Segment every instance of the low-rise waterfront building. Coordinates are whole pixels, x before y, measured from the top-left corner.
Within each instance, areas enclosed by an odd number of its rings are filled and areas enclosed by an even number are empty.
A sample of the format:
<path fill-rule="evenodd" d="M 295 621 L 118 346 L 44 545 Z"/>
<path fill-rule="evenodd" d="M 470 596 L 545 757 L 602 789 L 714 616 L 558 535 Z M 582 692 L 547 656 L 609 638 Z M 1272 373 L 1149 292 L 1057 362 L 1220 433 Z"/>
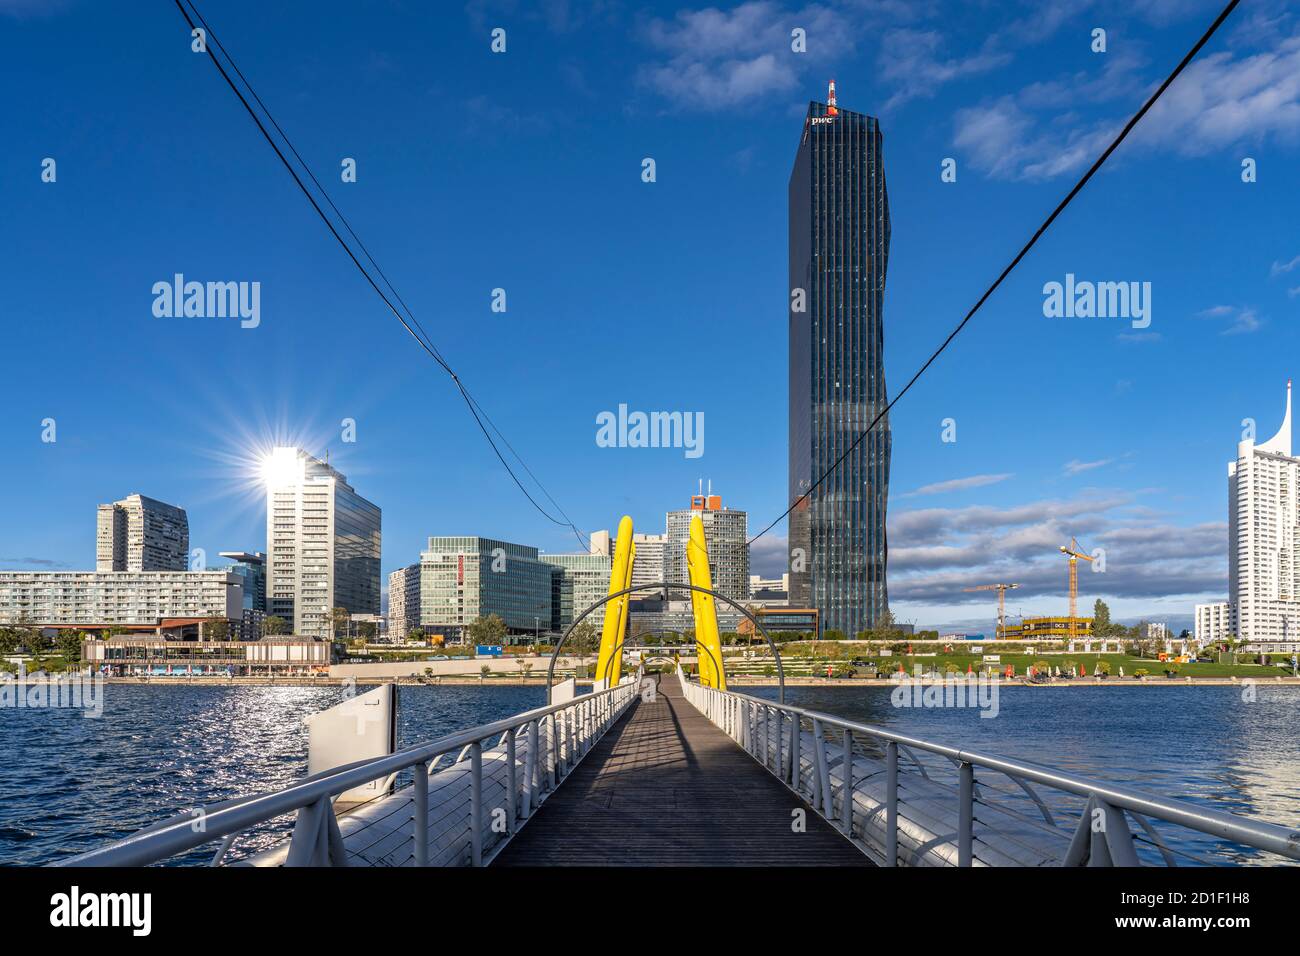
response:
<path fill-rule="evenodd" d="M 95 670 L 110 676 L 212 676 L 307 676 L 328 674 L 331 657 L 331 645 L 328 641 L 307 637 L 265 637 L 257 641 L 169 640 L 163 638 L 137 635 L 117 635 L 100 640 L 94 639 L 83 642 L 81 659 Z"/>

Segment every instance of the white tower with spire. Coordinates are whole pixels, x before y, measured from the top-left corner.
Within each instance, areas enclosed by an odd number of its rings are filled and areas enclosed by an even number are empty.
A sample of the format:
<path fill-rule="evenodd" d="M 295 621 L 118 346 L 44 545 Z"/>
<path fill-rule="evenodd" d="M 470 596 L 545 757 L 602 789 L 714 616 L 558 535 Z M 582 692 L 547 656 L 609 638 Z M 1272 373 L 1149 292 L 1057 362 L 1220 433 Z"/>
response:
<path fill-rule="evenodd" d="M 1252 437 L 1239 442 L 1236 460 L 1228 464 L 1229 586 L 1230 621 L 1236 637 L 1253 642 L 1282 642 L 1300 648 L 1300 458 L 1292 457 L 1291 408 L 1291 384 L 1288 380 L 1285 410 L 1280 430 L 1267 441 L 1256 444 Z"/>

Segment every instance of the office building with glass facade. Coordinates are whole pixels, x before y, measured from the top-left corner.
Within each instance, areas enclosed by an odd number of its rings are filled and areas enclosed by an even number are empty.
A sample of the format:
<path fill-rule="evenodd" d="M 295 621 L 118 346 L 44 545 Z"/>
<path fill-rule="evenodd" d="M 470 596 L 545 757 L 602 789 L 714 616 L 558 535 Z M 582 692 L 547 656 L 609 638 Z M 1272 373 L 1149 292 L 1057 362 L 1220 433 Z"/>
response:
<path fill-rule="evenodd" d="M 266 598 L 266 577 L 265 554 L 234 551 L 221 551 L 219 555 L 233 563 L 213 569 L 239 576 L 243 583 L 242 617 L 232 635 L 242 640 L 259 640 L 262 636 L 262 622 L 265 616 Z"/>
<path fill-rule="evenodd" d="M 380 614 L 380 584 L 381 513 L 379 508 L 359 495 L 338 470 L 297 448 L 276 447 L 267 467 L 268 612 L 292 624 L 293 635 L 331 637 L 330 611 L 338 606 L 353 614 Z"/>
<path fill-rule="evenodd" d="M 572 624 L 576 616 L 607 596 L 612 568 L 612 559 L 609 555 L 593 554 L 542 554 L 541 561 L 554 567 L 555 572 L 552 584 L 552 613 L 548 629 L 560 633 Z M 605 617 L 599 608 L 586 619 L 599 627 Z"/>
<path fill-rule="evenodd" d="M 547 628 L 552 621 L 553 579 L 557 568 L 540 559 L 537 548 L 474 536 L 452 537 L 431 536 L 420 560 L 420 608 L 421 626 L 428 635 L 441 635 L 450 643 L 464 640 L 467 626 L 480 618 L 495 614 L 501 617 L 510 633 L 528 635 Z"/>
<path fill-rule="evenodd" d="M 887 403 L 883 356 L 883 302 L 890 236 L 890 223 L 879 125 L 875 118 L 830 105 L 810 102 L 789 184 L 789 478 L 790 606 L 818 609 L 822 629 L 838 629 L 851 637 L 879 623 L 888 607 L 886 521 L 891 443 L 887 417 L 855 447 L 851 447 Z M 814 482 L 835 467 L 816 488 Z"/>

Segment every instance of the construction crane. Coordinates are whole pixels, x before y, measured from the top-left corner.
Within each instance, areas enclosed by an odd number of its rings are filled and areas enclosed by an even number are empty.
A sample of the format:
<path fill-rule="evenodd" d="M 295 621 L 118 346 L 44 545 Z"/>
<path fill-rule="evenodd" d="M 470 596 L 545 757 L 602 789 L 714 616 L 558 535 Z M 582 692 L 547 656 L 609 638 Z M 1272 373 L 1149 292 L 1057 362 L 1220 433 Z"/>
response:
<path fill-rule="evenodd" d="M 1077 560 L 1082 559 L 1090 562 L 1095 561 L 1094 557 L 1080 551 L 1077 540 L 1072 537 L 1070 547 L 1060 546 L 1058 550 L 1069 557 L 1069 616 L 1071 620 L 1071 630 L 1074 629 L 1077 618 Z"/>
<path fill-rule="evenodd" d="M 998 610 L 996 636 L 1000 640 L 1005 632 L 1005 594 L 1006 590 L 1019 588 L 1019 583 L 1000 583 L 969 587 L 962 589 L 967 592 L 994 590 L 998 590 Z"/>

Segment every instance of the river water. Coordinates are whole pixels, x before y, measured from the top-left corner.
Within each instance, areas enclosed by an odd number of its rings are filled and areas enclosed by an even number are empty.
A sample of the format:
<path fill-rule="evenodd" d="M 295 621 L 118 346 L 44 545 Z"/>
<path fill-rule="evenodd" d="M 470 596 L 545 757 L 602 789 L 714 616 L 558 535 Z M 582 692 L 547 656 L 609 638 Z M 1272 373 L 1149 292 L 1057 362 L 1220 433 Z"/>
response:
<path fill-rule="evenodd" d="M 69 709 L 0 709 L 0 864 L 40 864 L 80 852 L 192 807 L 289 784 L 305 772 L 307 741 L 302 719 L 344 699 L 342 687 L 281 687 L 108 685 L 101 718 L 88 719 Z M 977 709 L 894 707 L 887 688 L 791 688 L 789 702 L 942 742 L 1034 761 L 1265 820 L 1300 828 L 1300 691 L 1262 686 L 1254 703 L 1243 701 L 1238 687 L 1163 687 L 1002 688 L 996 719 L 981 718 Z M 400 688 L 399 739 L 403 746 L 518 713 L 545 702 L 541 687 L 413 686 Z M 1255 857 L 1191 838 L 1184 847 L 1220 862 L 1257 862 Z M 183 862 L 203 862 L 212 852 L 210 848 L 190 855 Z M 756 695 L 775 696 L 774 687 L 755 690 Z"/>

